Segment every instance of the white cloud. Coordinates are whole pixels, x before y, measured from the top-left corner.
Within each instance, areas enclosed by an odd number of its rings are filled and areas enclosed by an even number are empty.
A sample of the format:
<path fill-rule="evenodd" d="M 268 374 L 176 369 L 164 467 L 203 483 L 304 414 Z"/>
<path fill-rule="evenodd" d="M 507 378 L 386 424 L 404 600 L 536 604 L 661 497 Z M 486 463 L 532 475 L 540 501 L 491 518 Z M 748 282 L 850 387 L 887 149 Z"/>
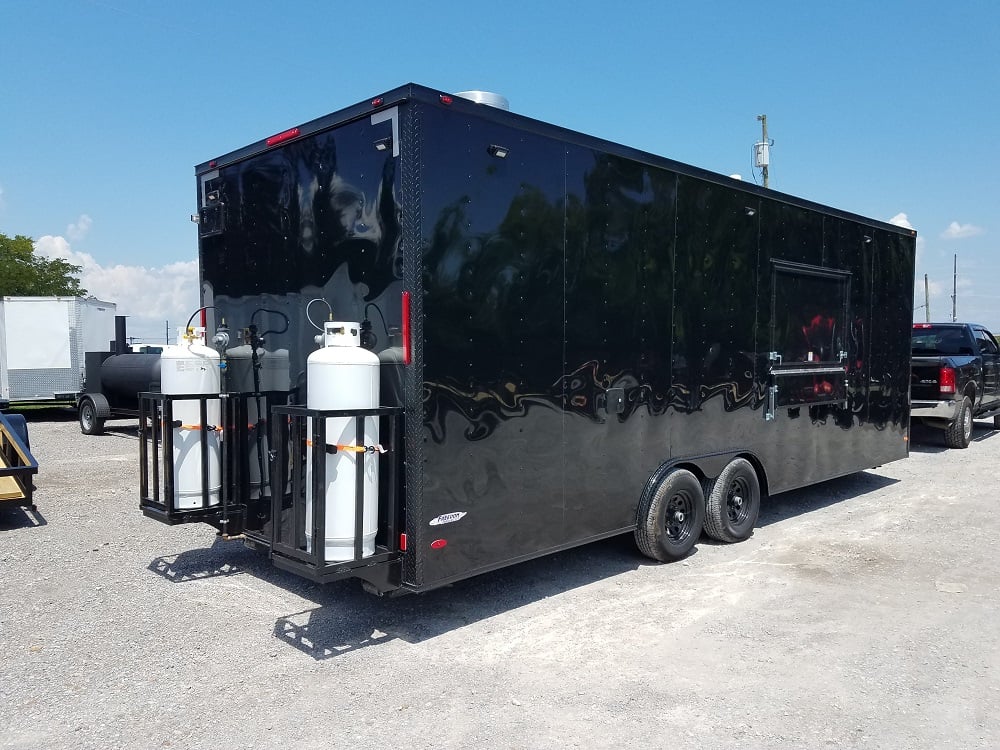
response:
<path fill-rule="evenodd" d="M 80 283 L 92 295 L 102 300 L 117 303 L 117 314 L 129 316 L 128 325 L 129 335 L 148 340 L 164 341 L 165 321 L 170 321 L 171 335 L 199 306 L 199 286 L 197 261 L 178 262 L 155 268 L 122 265 L 102 266 L 90 254 L 74 251 L 65 237 L 46 235 L 34 242 L 35 252 L 50 258 L 58 258 L 81 267 Z"/>
<path fill-rule="evenodd" d="M 941 235 L 942 239 L 960 239 L 972 237 L 984 234 L 985 230 L 983 228 L 970 224 L 963 224 L 953 221 Z"/>
<path fill-rule="evenodd" d="M 93 223 L 90 216 L 82 213 L 76 223 L 72 223 L 67 226 L 66 234 L 71 241 L 80 241 L 84 239 L 88 233 Z"/>
<path fill-rule="evenodd" d="M 908 229 L 915 229 L 909 221 L 906 213 L 901 212 L 889 219 L 888 223 Z"/>

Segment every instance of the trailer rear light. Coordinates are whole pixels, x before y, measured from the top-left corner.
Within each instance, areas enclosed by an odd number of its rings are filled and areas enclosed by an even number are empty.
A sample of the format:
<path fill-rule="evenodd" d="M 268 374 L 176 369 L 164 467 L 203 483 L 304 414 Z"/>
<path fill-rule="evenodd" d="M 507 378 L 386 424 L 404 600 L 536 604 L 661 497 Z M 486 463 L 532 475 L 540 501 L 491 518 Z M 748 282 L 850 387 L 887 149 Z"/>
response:
<path fill-rule="evenodd" d="M 402 327 L 403 349 L 403 359 L 404 365 L 410 365 L 412 361 L 411 332 L 410 311 L 411 313 L 411 298 L 409 290 L 402 292 Z"/>
<path fill-rule="evenodd" d="M 295 127 L 272 136 L 266 139 L 266 145 L 270 147 L 274 146 L 296 137 L 300 134 L 300 129 Z"/>
<path fill-rule="evenodd" d="M 453 102 L 453 97 L 449 95 L 445 94 L 441 94 L 439 98 L 441 103 L 445 105 L 451 105 Z"/>
<path fill-rule="evenodd" d="M 932 327 L 932 324 L 928 323 L 917 323 L 913 324 L 913 329 L 927 329 Z"/>
<path fill-rule="evenodd" d="M 430 543 L 430 547 L 434 550 L 444 548 L 447 544 L 447 539 L 436 539 Z"/>
<path fill-rule="evenodd" d="M 939 371 L 939 391 L 943 394 L 954 394 L 956 391 L 956 378 L 954 368 L 948 367 L 941 367 Z"/>
<path fill-rule="evenodd" d="M 377 97 L 372 100 L 371 101 L 371 106 L 374 107 L 378 107 L 383 105 L 384 99 L 381 97 Z"/>
<path fill-rule="evenodd" d="M 407 551 L 407 541 L 408 541 L 406 533 L 401 533 L 399 540 L 399 550 L 403 552 Z"/>

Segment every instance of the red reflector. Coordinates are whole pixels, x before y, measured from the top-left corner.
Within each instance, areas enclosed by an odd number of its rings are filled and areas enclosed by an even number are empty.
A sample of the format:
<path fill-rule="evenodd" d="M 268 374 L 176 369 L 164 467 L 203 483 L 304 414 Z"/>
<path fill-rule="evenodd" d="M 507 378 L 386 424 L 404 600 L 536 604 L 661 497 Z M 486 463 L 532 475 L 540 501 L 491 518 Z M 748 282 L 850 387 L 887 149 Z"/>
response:
<path fill-rule="evenodd" d="M 933 324 L 925 323 L 915 323 L 917 324 L 913 324 L 913 328 L 916 329 L 924 329 L 931 328 Z"/>
<path fill-rule="evenodd" d="M 411 299 L 409 291 L 404 291 L 402 295 L 402 333 L 404 354 L 403 359 L 404 365 L 410 365 L 412 361 L 411 332 L 410 315 Z"/>
<path fill-rule="evenodd" d="M 378 98 L 374 98 L 371 102 L 371 106 L 376 107 L 378 107 L 382 105 L 384 101 L 382 97 L 376 97 Z"/>
<path fill-rule="evenodd" d="M 439 98 L 440 98 L 441 103 L 447 105 L 451 105 L 454 99 L 450 96 L 445 94 L 441 94 Z"/>
<path fill-rule="evenodd" d="M 429 544 L 432 549 L 441 549 L 447 545 L 447 540 L 443 539 L 436 539 Z"/>
<path fill-rule="evenodd" d="M 296 137 L 300 134 L 300 129 L 296 127 L 272 136 L 266 139 L 266 145 L 269 147 L 276 145 Z"/>
<path fill-rule="evenodd" d="M 406 533 L 401 533 L 399 540 L 399 547 L 400 551 L 407 551 L 407 537 Z"/>
<path fill-rule="evenodd" d="M 954 368 L 948 367 L 941 367 L 939 371 L 939 389 L 940 393 L 954 394 L 956 391 L 956 378 Z"/>

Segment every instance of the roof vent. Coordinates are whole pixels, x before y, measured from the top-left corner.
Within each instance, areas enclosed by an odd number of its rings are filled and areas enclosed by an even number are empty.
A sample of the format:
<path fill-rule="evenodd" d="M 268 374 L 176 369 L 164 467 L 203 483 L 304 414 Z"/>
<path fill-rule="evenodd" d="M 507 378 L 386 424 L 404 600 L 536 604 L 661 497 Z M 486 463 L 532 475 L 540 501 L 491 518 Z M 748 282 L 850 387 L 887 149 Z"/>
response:
<path fill-rule="evenodd" d="M 470 100 L 477 103 L 486 105 L 509 111 L 509 103 L 506 98 L 498 94 L 490 92 L 477 90 L 456 92 L 456 96 Z"/>

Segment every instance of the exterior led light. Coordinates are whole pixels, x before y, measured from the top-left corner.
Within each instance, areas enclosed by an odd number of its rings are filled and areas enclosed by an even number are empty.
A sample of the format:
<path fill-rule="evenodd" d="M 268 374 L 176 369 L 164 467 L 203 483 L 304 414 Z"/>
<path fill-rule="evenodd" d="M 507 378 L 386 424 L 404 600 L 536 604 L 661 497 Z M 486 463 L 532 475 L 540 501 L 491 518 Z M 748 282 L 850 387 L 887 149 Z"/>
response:
<path fill-rule="evenodd" d="M 374 142 L 374 146 L 377 151 L 382 152 L 386 151 L 391 147 L 392 143 L 392 137 L 385 137 Z"/>
<path fill-rule="evenodd" d="M 492 156 L 499 158 L 504 159 L 508 156 L 509 150 L 507 147 L 493 144 L 488 147 L 488 153 Z"/>

